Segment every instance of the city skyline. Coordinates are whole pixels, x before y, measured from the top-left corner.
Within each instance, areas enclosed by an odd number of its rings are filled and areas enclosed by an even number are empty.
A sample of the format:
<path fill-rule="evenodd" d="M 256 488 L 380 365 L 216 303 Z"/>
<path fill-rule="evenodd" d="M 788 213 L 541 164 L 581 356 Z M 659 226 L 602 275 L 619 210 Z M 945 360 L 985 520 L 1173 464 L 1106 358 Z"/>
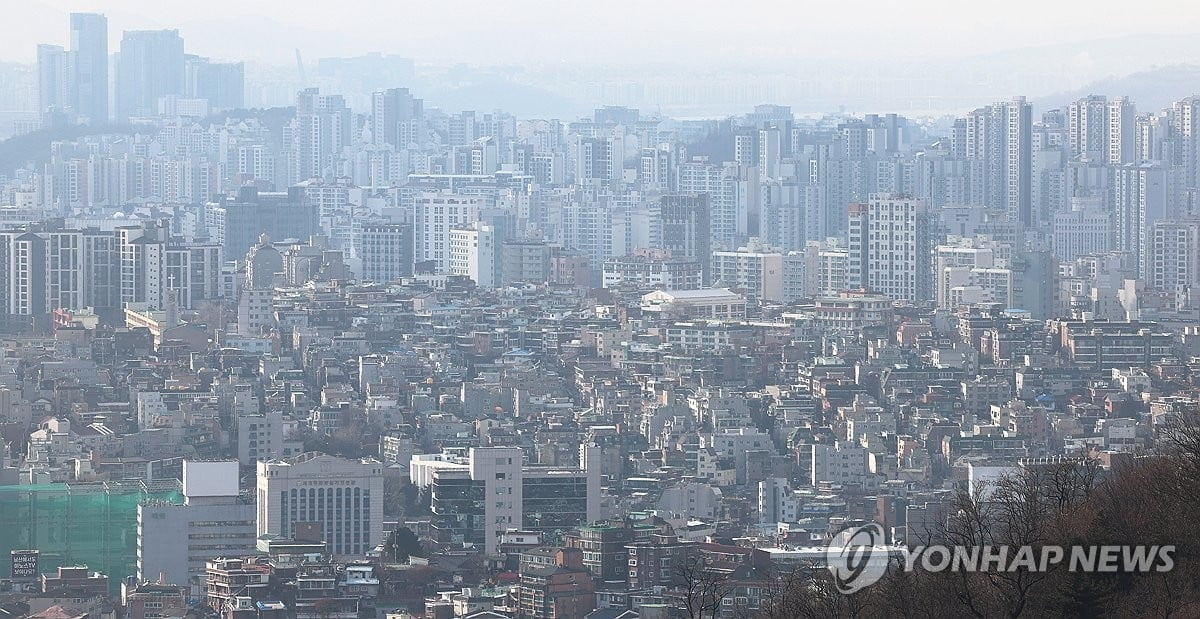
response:
<path fill-rule="evenodd" d="M 161 5 L 115 0 L 105 13 L 54 14 L 71 40 L 37 40 L 35 66 L 0 63 L 0 615 L 45 619 L 161 619 L 782 619 L 824 617 L 1200 616 L 1200 549 L 1194 543 L 1200 488 L 1200 70 L 1188 7 L 1106 15 L 1116 4 L 966 6 L 940 1 L 843 6 L 526 2 L 458 8 L 390 3 Z M 278 67 L 252 59 L 288 40 Z M 226 38 L 216 44 L 193 25 L 203 18 Z"/>
<path fill-rule="evenodd" d="M 108 15 L 110 51 L 115 52 L 125 30 L 179 29 L 191 52 L 217 60 L 248 62 L 248 102 L 255 107 L 284 105 L 284 96 L 270 84 L 289 79 L 294 87 L 310 86 L 319 57 L 350 57 L 379 51 L 415 59 L 420 69 L 417 82 L 397 85 L 425 87 L 428 100 L 453 106 L 466 97 L 466 107 L 487 107 L 487 85 L 527 88 L 525 99 L 542 97 L 555 115 L 577 113 L 593 103 L 660 105 L 679 116 L 723 116 L 748 103 L 741 91 L 760 90 L 763 99 L 791 105 L 801 113 L 828 112 L 843 106 L 860 113 L 887 108 L 934 115 L 969 109 L 962 95 L 991 100 L 1023 94 L 1035 99 L 1067 93 L 1093 82 L 1200 63 L 1200 32 L 1188 28 L 1191 4 L 1172 8 L 1173 21 L 1149 19 L 1154 11 L 1135 11 L 1122 20 L 1104 20 L 1105 10 L 1078 12 L 1065 5 L 1033 6 L 963 19 L 941 1 L 901 7 L 879 4 L 867 6 L 887 19 L 857 20 L 854 38 L 832 35 L 845 20 L 836 10 L 761 2 L 713 21 L 682 4 L 624 5 L 518 5 L 492 16 L 485 10 L 468 11 L 449 25 L 435 7 L 353 2 L 343 5 L 336 21 L 315 19 L 307 5 L 281 12 L 257 3 L 252 8 L 227 1 L 199 11 L 128 1 L 97 7 L 84 2 L 45 2 L 31 5 L 24 29 L 0 45 L 0 60 L 31 62 L 37 43 L 69 44 L 60 21 L 68 12 L 98 10 Z M 308 67 L 309 84 L 297 80 L 296 52 Z M 680 88 L 699 92 L 678 101 Z M 381 23 L 401 24 L 396 31 L 380 29 Z M 727 85 L 723 90 L 710 87 L 714 79 Z M 620 16 L 634 14 L 640 19 L 623 22 Z M 354 37 L 337 34 L 349 28 Z"/>
<path fill-rule="evenodd" d="M 647 4 L 624 0 L 606 3 L 571 2 L 546 4 L 528 0 L 517 0 L 495 14 L 481 9 L 451 16 L 435 5 L 353 0 L 339 4 L 342 20 L 326 22 L 328 8 L 273 0 L 250 5 L 232 0 L 216 0 L 195 6 L 157 3 L 150 0 L 110 0 L 101 4 L 85 0 L 36 0 L 27 4 L 27 29 L 0 44 L 0 60 L 30 62 L 32 43 L 58 40 L 57 30 L 68 12 L 104 12 L 110 17 L 111 35 L 126 30 L 179 27 L 188 38 L 187 22 L 233 23 L 240 19 L 267 19 L 301 36 L 331 37 L 349 27 L 357 36 L 314 41 L 321 55 L 354 55 L 375 51 L 419 56 L 422 49 L 459 63 L 477 59 L 486 48 L 492 62 L 528 62 L 544 58 L 546 47 L 571 43 L 582 47 L 606 41 L 609 45 L 590 54 L 566 47 L 554 60 L 645 60 L 656 48 L 674 55 L 686 50 L 707 62 L 714 55 L 743 54 L 746 61 L 846 55 L 857 58 L 925 59 L 942 54 L 975 55 L 1059 43 L 1137 35 L 1200 35 L 1193 24 L 1200 20 L 1200 7 L 1154 0 L 1114 21 L 1107 11 L 1124 5 L 1113 0 L 1095 2 L 1091 11 L 1080 11 L 1069 3 L 1047 4 L 1024 0 L 1006 5 L 1007 11 L 990 13 L 968 10 L 949 0 L 923 0 L 898 7 L 893 3 L 871 0 L 859 5 L 863 14 L 890 8 L 887 21 L 859 20 L 863 37 L 840 43 L 825 26 L 848 16 L 839 7 L 763 1 L 745 3 L 740 11 L 715 13 L 718 3 L 667 2 Z M 394 32 L 382 30 L 390 22 L 412 29 L 404 41 L 395 41 Z M 293 47 L 304 47 L 299 39 L 273 52 L 276 61 L 290 59 Z M 205 54 L 223 57 L 229 55 L 208 39 L 201 41 Z M 729 35 L 730 41 L 707 46 L 695 37 Z M 1171 5 L 1173 19 L 1163 21 L 1152 7 Z M 799 41 L 771 41 L 772 37 L 790 33 Z M 631 24 L 623 18 L 634 13 L 643 18 Z M 521 42 L 536 32 L 541 39 Z M 623 37 L 611 36 L 623 25 Z M 806 41 L 821 49 L 815 54 Z M 1027 19 L 1036 10 L 1039 20 Z M 1072 23 L 1066 32 L 1058 25 Z"/>

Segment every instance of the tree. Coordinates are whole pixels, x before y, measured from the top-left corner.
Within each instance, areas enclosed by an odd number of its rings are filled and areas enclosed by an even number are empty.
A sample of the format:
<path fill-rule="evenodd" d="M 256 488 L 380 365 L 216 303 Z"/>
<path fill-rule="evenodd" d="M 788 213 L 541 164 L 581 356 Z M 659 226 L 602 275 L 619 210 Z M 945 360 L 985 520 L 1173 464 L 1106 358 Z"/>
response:
<path fill-rule="evenodd" d="M 384 480 L 384 514 L 401 520 L 429 512 L 427 504 L 423 503 L 422 493 L 420 488 L 396 476 L 388 476 Z"/>
<path fill-rule="evenodd" d="M 1200 579 L 1196 578 L 1200 546 L 1191 527 L 1200 515 L 1200 507 L 1191 498 L 1200 487 L 1192 462 L 1200 463 L 1200 439 L 1193 446 L 1177 454 L 1141 457 L 1102 474 L 1095 461 L 1079 460 L 1030 464 L 988 485 L 962 490 L 946 505 L 944 522 L 918 543 L 968 547 L 1009 547 L 1009 560 L 1019 547 L 1032 547 L 1036 557 L 1044 546 L 1100 546 L 1175 545 L 1174 570 L 1131 573 L 1070 571 L 1066 563 L 1047 564 L 1045 570 L 923 571 L 918 561 L 913 572 L 894 568 L 877 583 L 847 596 L 830 586 L 830 575 L 811 566 L 772 578 L 761 616 L 771 619 L 846 616 L 873 617 L 973 617 L 1100 616 L 1200 616 Z"/>
<path fill-rule="evenodd" d="M 420 557 L 424 555 L 423 547 L 415 533 L 410 529 L 406 527 L 400 527 L 391 532 L 386 544 L 386 552 L 393 557 L 396 562 L 406 562 L 410 556 L 415 556 Z"/>
<path fill-rule="evenodd" d="M 690 619 L 703 619 L 706 615 L 715 619 L 721 608 L 722 602 L 732 591 L 733 585 L 728 574 L 710 569 L 702 556 L 689 556 L 679 563 L 677 579 L 684 598 L 686 616 Z"/>
<path fill-rule="evenodd" d="M 878 592 L 877 585 L 846 595 L 839 592 L 831 573 L 822 566 L 811 564 L 798 566 L 792 570 L 769 579 L 763 606 L 755 617 L 763 619 L 784 619 L 842 617 L 877 617 L 876 599 Z"/>

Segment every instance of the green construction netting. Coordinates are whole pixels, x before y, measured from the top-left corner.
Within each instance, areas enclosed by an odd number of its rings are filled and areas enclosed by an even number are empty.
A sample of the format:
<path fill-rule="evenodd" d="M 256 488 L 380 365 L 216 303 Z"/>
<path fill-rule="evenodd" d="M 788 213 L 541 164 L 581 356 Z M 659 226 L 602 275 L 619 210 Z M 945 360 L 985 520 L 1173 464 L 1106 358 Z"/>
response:
<path fill-rule="evenodd" d="M 163 501 L 181 504 L 183 499 L 178 482 L 127 482 L 88 484 L 56 484 L 0 486 L 0 577 L 11 577 L 10 550 L 35 549 L 40 551 L 39 572 L 53 572 L 59 566 L 84 565 L 108 575 L 111 592 L 117 592 L 123 578 L 136 573 L 137 547 L 137 505 L 144 501 Z"/>

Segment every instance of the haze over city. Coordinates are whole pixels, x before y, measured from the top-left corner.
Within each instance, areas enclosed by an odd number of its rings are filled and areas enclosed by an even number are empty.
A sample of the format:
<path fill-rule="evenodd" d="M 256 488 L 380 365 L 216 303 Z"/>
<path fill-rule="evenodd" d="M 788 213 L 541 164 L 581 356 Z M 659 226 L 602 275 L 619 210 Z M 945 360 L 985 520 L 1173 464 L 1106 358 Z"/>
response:
<path fill-rule="evenodd" d="M 541 92 L 554 99 L 546 104 L 527 102 L 530 113 L 579 114 L 596 103 L 635 104 L 685 116 L 724 116 L 747 104 L 739 92 L 750 77 L 767 82 L 758 86 L 766 98 L 810 114 L 844 108 L 865 113 L 883 108 L 926 113 L 961 112 L 971 105 L 964 96 L 992 99 L 1019 93 L 1036 98 L 1065 93 L 1099 80 L 1200 61 L 1197 27 L 1200 11 L 1193 3 L 1152 2 L 1132 12 L 1117 2 L 1098 3 L 1083 12 L 1070 3 L 1011 2 L 1000 12 L 952 2 L 826 4 L 751 2 L 733 7 L 717 2 L 508 2 L 499 11 L 484 3 L 469 3 L 451 15 L 436 3 L 344 1 L 335 8 L 317 3 L 215 1 L 195 4 L 128 0 L 105 3 L 111 40 L 118 41 L 122 30 L 179 28 L 193 54 L 249 62 L 248 81 L 276 81 L 281 74 L 295 80 L 296 50 L 311 65 L 320 57 L 343 57 L 379 52 L 413 58 L 434 91 L 446 89 L 444 82 L 530 88 L 527 99 L 536 100 Z M 21 26 L 0 42 L 0 61 L 32 62 L 36 42 L 67 43 L 61 25 L 69 12 L 95 9 L 87 3 L 39 1 L 22 10 Z M 471 92 L 430 92 L 430 101 L 483 106 L 487 103 Z M 732 90 L 709 90 L 696 99 L 678 95 L 680 89 L 697 89 L 714 80 L 728 82 Z M 787 83 L 807 81 L 838 82 L 838 91 L 801 89 Z M 285 105 L 281 95 L 271 93 L 248 101 L 255 106 Z M 636 101 L 625 92 L 632 86 L 651 89 Z M 447 74 L 457 64 L 470 70 Z"/>
<path fill-rule="evenodd" d="M 0 35 L 0 619 L 713 619 L 1200 616 L 1200 275 L 1200 5 L 1147 2 L 884 3 L 466 2 L 9 2 Z"/>

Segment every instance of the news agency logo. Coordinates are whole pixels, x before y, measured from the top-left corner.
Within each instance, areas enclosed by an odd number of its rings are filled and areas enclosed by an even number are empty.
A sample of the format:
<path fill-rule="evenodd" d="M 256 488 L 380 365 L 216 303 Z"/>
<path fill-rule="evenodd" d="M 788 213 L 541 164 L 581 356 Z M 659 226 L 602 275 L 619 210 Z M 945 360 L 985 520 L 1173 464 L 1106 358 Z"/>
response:
<path fill-rule="evenodd" d="M 1175 567 L 1175 545 L 1129 546 L 1004 546 L 947 546 L 941 545 L 919 546 L 910 549 L 886 544 L 883 528 L 875 522 L 843 531 L 832 540 L 826 550 L 826 560 L 837 590 L 843 594 L 852 594 L 879 581 L 893 564 L 909 573 L 918 567 L 927 572 L 1018 572 L 1045 573 L 1061 565 L 1070 572 L 1095 573 L 1128 573 L 1169 572 Z"/>
<path fill-rule="evenodd" d="M 833 575 L 835 586 L 841 594 L 851 594 L 880 580 L 887 570 L 890 559 L 889 549 L 884 545 L 884 532 L 881 526 L 873 522 L 853 529 L 849 529 L 841 534 L 846 537 L 845 544 L 840 544 L 837 537 L 831 542 L 826 551 L 827 566 Z"/>

